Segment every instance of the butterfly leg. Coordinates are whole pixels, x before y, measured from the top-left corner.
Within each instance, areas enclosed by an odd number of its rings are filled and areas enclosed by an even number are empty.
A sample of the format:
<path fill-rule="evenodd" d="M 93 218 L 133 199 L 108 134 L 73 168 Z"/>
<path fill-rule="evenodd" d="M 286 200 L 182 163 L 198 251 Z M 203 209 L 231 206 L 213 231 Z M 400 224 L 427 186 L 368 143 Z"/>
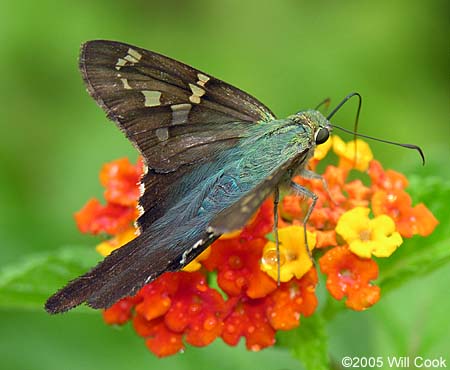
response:
<path fill-rule="evenodd" d="M 307 211 L 303 221 L 304 233 L 304 240 L 306 249 L 309 257 L 311 261 L 315 264 L 314 260 L 313 260 L 311 251 L 308 245 L 307 238 L 306 226 L 310 217 L 311 214 L 316 204 L 318 197 L 315 193 L 312 192 L 308 189 L 292 181 L 291 182 L 291 186 L 297 194 L 313 200 Z"/>
<path fill-rule="evenodd" d="M 277 266 L 277 281 L 278 287 L 280 284 L 280 255 L 279 246 L 278 225 L 278 216 L 279 194 L 279 190 L 278 186 L 275 187 L 274 196 L 274 224 L 273 228 L 275 239 L 276 250 Z"/>
<path fill-rule="evenodd" d="M 304 169 L 300 171 L 299 175 L 304 178 L 306 179 L 310 179 L 319 180 L 321 181 L 324 189 L 328 195 L 331 201 L 332 202 L 336 205 L 337 204 L 334 200 L 329 190 L 327 182 L 324 177 L 314 172 L 309 170 Z"/>

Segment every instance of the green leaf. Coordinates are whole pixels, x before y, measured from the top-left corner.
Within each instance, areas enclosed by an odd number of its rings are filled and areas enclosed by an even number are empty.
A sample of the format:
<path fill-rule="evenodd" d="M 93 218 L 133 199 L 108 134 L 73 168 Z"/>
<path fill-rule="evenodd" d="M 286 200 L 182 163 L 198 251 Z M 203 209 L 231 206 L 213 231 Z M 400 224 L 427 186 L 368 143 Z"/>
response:
<path fill-rule="evenodd" d="M 411 195 L 415 204 L 422 202 L 430 209 L 438 220 L 439 224 L 432 234 L 427 237 L 416 236 L 410 239 L 405 239 L 403 244 L 392 256 L 387 259 L 380 259 L 377 261 L 380 266 L 380 277 L 378 281 L 383 293 L 389 292 L 390 290 L 403 284 L 413 278 L 416 278 L 435 270 L 445 264 L 450 262 L 450 235 L 448 231 L 450 228 L 450 209 L 447 204 L 450 204 L 450 183 L 434 177 L 430 178 L 411 177 L 408 191 Z"/>
<path fill-rule="evenodd" d="M 4 267 L 0 269 L 0 307 L 4 308 L 17 309 L 43 310 L 44 303 L 48 297 L 72 279 L 85 272 L 94 265 L 101 258 L 92 247 L 82 246 L 65 246 L 55 251 L 25 256 L 23 260 L 15 264 Z"/>
<path fill-rule="evenodd" d="M 330 368 L 329 362 L 327 336 L 325 326 L 325 322 L 319 312 L 316 312 L 315 314 L 307 318 L 302 317 L 300 326 L 296 329 L 288 331 L 277 332 L 277 345 L 288 348 L 290 350 L 294 357 L 300 360 L 306 369 L 317 370 L 326 370 Z"/>

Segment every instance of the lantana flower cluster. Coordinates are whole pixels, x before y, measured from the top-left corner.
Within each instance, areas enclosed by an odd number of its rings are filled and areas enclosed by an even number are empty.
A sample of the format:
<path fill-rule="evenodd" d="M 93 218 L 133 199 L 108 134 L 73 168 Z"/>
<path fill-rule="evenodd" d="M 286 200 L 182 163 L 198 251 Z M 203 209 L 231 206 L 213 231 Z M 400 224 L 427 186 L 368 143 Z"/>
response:
<path fill-rule="evenodd" d="M 313 171 L 332 148 L 338 159 L 337 165 L 327 165 L 323 175 L 325 181 L 297 177 L 293 180 L 318 195 L 318 201 L 307 225 L 307 246 L 305 242 L 303 220 L 311 202 L 293 193 L 284 194 L 279 206 L 279 263 L 273 232 L 274 221 L 273 199 L 268 198 L 244 228 L 221 237 L 181 271 L 166 273 L 142 288 L 135 296 L 123 298 L 102 313 L 107 324 L 122 325 L 131 321 L 137 334 L 144 338 L 148 348 L 159 357 L 171 355 L 183 350 L 186 343 L 195 346 L 206 346 L 219 337 L 227 344 L 235 346 L 244 336 L 248 350 L 256 351 L 275 344 L 275 333 L 280 330 L 290 330 L 300 325 L 301 317 L 313 315 L 318 305 L 315 289 L 318 282 L 318 268 L 326 277 L 326 287 L 331 296 L 338 300 L 345 299 L 345 305 L 354 310 L 365 310 L 380 300 L 380 288 L 372 282 L 379 276 L 376 258 L 388 258 L 403 243 L 403 239 L 418 234 L 427 237 L 439 223 L 424 204 L 414 205 L 406 190 L 408 182 L 405 176 L 392 170 L 384 170 L 379 162 L 375 160 L 368 145 L 360 140 L 345 143 L 339 137 L 335 136 L 319 147 L 307 166 Z M 139 180 L 143 171 L 142 159 L 133 165 L 126 159 L 120 159 L 104 165 L 100 174 L 100 180 L 105 189 L 106 206 L 92 198 L 75 216 L 79 229 L 86 233 L 111 235 L 110 239 L 97 245 L 98 252 L 105 256 L 137 236 L 133 223 L 138 215 L 136 209 L 139 193 Z M 359 179 L 349 180 L 349 172 L 360 172 L 368 184 Z M 317 263 L 312 263 L 308 247 Z"/>

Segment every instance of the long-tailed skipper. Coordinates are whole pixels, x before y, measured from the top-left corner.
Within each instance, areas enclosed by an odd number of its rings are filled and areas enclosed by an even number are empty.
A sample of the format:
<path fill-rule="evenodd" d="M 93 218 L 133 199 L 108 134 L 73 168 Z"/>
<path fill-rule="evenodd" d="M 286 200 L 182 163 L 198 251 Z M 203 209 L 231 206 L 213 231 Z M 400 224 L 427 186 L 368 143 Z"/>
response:
<path fill-rule="evenodd" d="M 55 313 L 66 311 L 84 302 L 95 308 L 107 308 L 124 296 L 131 295 L 166 271 L 176 271 L 185 266 L 222 234 L 241 228 L 269 195 L 274 192 L 278 201 L 278 187 L 292 183 L 291 178 L 296 174 L 321 178 L 305 169 L 305 165 L 314 152 L 315 147 L 327 140 L 332 126 L 328 120 L 335 111 L 326 118 L 316 110 L 303 111 L 282 119 L 277 119 L 269 109 L 253 97 L 234 87 L 207 74 L 172 59 L 144 49 L 118 42 L 100 40 L 87 42 L 81 48 L 80 69 L 90 94 L 137 148 L 144 159 L 146 170 L 141 180 L 140 216 L 137 222 L 140 232 L 138 237 L 114 252 L 89 272 L 74 280 L 48 299 L 45 307 L 48 312 Z M 296 184 L 296 190 L 312 200 L 305 222 L 313 208 L 317 196 Z"/>

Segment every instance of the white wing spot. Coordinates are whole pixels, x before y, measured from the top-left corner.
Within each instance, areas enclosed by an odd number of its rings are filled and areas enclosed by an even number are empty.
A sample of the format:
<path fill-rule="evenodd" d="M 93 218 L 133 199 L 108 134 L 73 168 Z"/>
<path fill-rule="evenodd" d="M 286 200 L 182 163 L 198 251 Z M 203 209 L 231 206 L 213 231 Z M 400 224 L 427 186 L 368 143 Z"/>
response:
<path fill-rule="evenodd" d="M 139 215 L 138 217 L 142 216 L 145 212 L 144 208 L 140 205 L 137 206 L 137 207 Z"/>
<path fill-rule="evenodd" d="M 210 77 L 207 76 L 203 74 L 199 73 L 197 75 L 198 78 L 197 85 L 204 87 L 206 83 L 210 80 Z"/>
<path fill-rule="evenodd" d="M 146 284 L 153 280 L 154 276 L 152 275 L 151 275 L 147 277 L 145 281 L 145 285 Z"/>
<path fill-rule="evenodd" d="M 169 135 L 168 128 L 166 127 L 162 128 L 159 128 L 155 130 L 155 133 L 159 141 L 167 141 L 169 137 Z"/>
<path fill-rule="evenodd" d="M 144 163 L 143 167 L 144 167 L 143 171 L 143 175 L 146 175 L 148 173 L 149 169 L 148 165 L 145 163 Z"/>
<path fill-rule="evenodd" d="M 131 65 L 133 65 L 138 62 L 138 60 L 134 58 L 134 57 L 130 55 L 127 55 L 123 58 L 127 61 L 131 63 Z"/>
<path fill-rule="evenodd" d="M 190 101 L 196 104 L 199 104 L 201 101 L 200 97 L 204 95 L 205 94 L 205 90 L 204 90 L 200 87 L 196 85 L 189 83 L 189 86 L 192 92 L 192 94 L 189 98 Z"/>
<path fill-rule="evenodd" d="M 159 91 L 144 90 L 140 92 L 144 95 L 145 99 L 144 105 L 147 107 L 159 106 L 162 103 L 160 102 L 161 92 Z"/>
<path fill-rule="evenodd" d="M 124 89 L 132 90 L 130 89 L 132 89 L 128 82 L 129 81 L 125 78 L 122 78 L 120 79 L 123 85 Z"/>
<path fill-rule="evenodd" d="M 136 62 L 138 62 L 142 57 L 142 55 L 137 51 L 131 48 L 128 49 L 128 54 L 133 57 L 135 58 Z"/>
<path fill-rule="evenodd" d="M 123 67 L 129 64 L 129 65 L 133 66 L 134 64 L 138 63 L 142 56 L 140 53 L 133 49 L 129 48 L 127 52 L 127 55 L 122 58 L 118 58 L 115 67 L 116 70 L 120 70 Z"/>
<path fill-rule="evenodd" d="M 185 265 L 187 259 L 188 253 L 189 255 L 191 251 L 204 244 L 203 239 L 201 239 L 195 243 L 192 247 L 188 249 L 184 252 L 183 251 L 182 257 L 180 261 L 180 265 Z"/>
<path fill-rule="evenodd" d="M 178 104 L 176 105 L 171 105 L 172 113 L 172 119 L 171 124 L 174 125 L 183 124 L 187 122 L 189 113 L 193 105 L 189 104 Z"/>
<path fill-rule="evenodd" d="M 139 185 L 140 198 L 141 196 L 142 198 L 142 196 L 145 192 L 145 184 L 144 182 L 140 182 Z"/>
<path fill-rule="evenodd" d="M 117 61 L 115 66 L 116 70 L 120 70 L 122 67 L 126 65 L 127 61 L 125 59 L 119 58 L 118 57 L 118 61 Z"/>

